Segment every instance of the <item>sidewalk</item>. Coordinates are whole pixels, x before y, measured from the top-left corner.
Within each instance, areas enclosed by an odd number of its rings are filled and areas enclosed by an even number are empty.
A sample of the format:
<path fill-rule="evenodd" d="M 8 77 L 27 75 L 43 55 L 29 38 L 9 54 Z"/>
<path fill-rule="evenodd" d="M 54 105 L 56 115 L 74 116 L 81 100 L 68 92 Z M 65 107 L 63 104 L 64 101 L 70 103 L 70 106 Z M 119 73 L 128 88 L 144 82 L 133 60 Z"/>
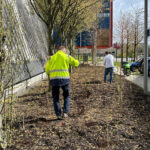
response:
<path fill-rule="evenodd" d="M 126 79 L 141 87 L 144 89 L 144 76 L 142 75 L 131 75 L 127 77 L 126 78 Z M 148 77 L 148 90 L 150 93 L 150 77 Z"/>
<path fill-rule="evenodd" d="M 140 75 L 131 74 L 130 76 L 125 76 L 125 78 L 129 81 L 130 81 L 135 84 L 144 89 L 144 76 L 140 74 Z M 120 75 L 120 68 L 119 67 L 115 67 L 114 72 L 119 75 Z M 150 93 L 150 77 L 148 77 L 148 90 Z M 122 69 L 121 71 L 121 75 L 123 75 Z"/>

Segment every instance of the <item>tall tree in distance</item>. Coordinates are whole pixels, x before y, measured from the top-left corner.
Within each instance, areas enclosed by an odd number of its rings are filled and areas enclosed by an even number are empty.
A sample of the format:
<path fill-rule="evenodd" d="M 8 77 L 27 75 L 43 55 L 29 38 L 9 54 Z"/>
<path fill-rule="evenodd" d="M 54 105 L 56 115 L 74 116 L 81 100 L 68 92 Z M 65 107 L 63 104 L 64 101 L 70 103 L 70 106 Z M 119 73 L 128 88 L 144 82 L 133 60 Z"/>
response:
<path fill-rule="evenodd" d="M 126 48 L 126 61 L 128 61 L 129 50 L 130 50 L 130 54 L 132 54 L 131 56 L 134 60 L 135 61 L 137 56 L 137 52 L 139 44 L 142 42 L 144 33 L 143 35 L 144 27 L 143 29 L 144 21 L 142 18 L 143 14 L 143 9 L 137 9 L 139 8 L 132 10 L 132 13 L 128 12 L 122 13 L 121 14 L 118 21 L 117 22 L 116 28 L 117 38 L 119 41 L 121 49 L 121 63 L 123 62 L 124 48 Z M 130 48 L 131 46 L 131 50 Z"/>
<path fill-rule="evenodd" d="M 125 38 L 125 17 L 126 19 L 125 14 L 121 14 L 121 15 L 116 25 L 116 31 L 118 39 L 120 44 L 121 50 L 121 65 L 123 62 L 123 56 L 124 52 Z"/>
<path fill-rule="evenodd" d="M 133 12 L 132 19 L 133 17 L 132 26 L 132 32 L 133 30 L 132 34 L 133 33 L 132 37 L 133 41 L 132 39 L 133 45 L 133 53 L 134 61 L 136 60 L 137 54 L 138 45 L 140 44 L 144 37 L 144 19 L 143 21 L 142 16 L 144 15 L 143 11 L 144 13 L 143 9 L 137 9 L 133 10 Z"/>
<path fill-rule="evenodd" d="M 131 18 L 132 20 L 131 15 L 130 13 L 126 13 L 126 16 L 124 16 L 124 24 L 125 22 L 124 27 L 125 37 L 126 51 L 126 61 L 128 61 L 129 53 L 129 48 L 131 45 L 132 30 L 131 26 L 132 28 L 131 22 L 132 24 Z"/>

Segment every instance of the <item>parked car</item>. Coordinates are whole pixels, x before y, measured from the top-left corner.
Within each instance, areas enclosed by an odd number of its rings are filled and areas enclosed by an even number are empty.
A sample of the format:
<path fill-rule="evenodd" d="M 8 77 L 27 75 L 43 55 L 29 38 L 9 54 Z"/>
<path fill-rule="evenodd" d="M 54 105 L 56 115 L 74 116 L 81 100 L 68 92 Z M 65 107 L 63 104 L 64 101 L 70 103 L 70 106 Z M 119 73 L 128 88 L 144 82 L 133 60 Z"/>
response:
<path fill-rule="evenodd" d="M 139 67 L 138 69 L 141 74 L 145 73 L 144 72 L 144 62 L 142 62 L 142 63 Z M 150 76 L 150 58 L 148 58 L 148 76 Z"/>
<path fill-rule="evenodd" d="M 141 58 L 135 62 L 131 63 L 130 66 L 130 70 L 133 72 L 135 72 L 137 68 L 138 69 L 140 67 L 144 60 L 145 59 Z"/>

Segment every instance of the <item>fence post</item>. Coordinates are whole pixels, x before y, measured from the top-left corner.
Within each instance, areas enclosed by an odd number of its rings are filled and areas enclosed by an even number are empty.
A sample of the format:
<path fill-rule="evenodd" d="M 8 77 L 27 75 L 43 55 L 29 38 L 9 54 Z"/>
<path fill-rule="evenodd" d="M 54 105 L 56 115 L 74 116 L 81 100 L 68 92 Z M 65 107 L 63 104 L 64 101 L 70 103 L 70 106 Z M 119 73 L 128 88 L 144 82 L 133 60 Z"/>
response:
<path fill-rule="evenodd" d="M 28 87 L 28 80 L 26 80 L 26 90 Z"/>
<path fill-rule="evenodd" d="M 43 80 L 43 72 L 41 75 L 41 79 Z"/>

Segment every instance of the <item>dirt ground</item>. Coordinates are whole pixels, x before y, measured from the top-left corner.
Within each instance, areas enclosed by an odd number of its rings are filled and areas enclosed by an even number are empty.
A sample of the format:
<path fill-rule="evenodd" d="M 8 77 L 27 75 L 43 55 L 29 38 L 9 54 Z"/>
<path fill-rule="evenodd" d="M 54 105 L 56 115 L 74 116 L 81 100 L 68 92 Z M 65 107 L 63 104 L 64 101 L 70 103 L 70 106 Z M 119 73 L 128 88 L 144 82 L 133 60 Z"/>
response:
<path fill-rule="evenodd" d="M 100 67 L 95 67 L 83 66 L 73 70 L 71 77 L 71 108 L 68 119 L 57 121 L 54 112 L 51 93 L 48 92 L 48 81 L 46 80 L 42 81 L 39 85 L 30 90 L 30 93 L 20 96 L 13 108 L 14 112 L 14 121 L 13 125 L 15 129 L 14 132 L 12 143 L 7 150 L 81 150 L 97 150 L 101 149 L 112 150 L 150 150 L 150 96 L 145 96 L 141 88 L 140 88 L 121 77 L 114 75 L 114 82 L 111 84 L 103 82 L 104 68 Z M 63 97 L 60 97 L 61 107 L 63 104 Z"/>

